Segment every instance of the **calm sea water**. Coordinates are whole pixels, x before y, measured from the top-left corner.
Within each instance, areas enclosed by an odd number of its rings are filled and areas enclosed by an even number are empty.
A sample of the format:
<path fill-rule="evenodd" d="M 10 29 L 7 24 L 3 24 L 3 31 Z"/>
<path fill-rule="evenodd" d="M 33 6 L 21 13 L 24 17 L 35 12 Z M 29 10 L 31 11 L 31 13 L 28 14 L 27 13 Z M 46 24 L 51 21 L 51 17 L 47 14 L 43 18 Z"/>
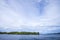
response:
<path fill-rule="evenodd" d="M 0 40 L 60 40 L 60 34 L 52 35 L 54 34 L 45 35 L 47 34 L 43 35 L 12 35 L 8 34 L 10 35 L 6 34 L 0 34 Z"/>

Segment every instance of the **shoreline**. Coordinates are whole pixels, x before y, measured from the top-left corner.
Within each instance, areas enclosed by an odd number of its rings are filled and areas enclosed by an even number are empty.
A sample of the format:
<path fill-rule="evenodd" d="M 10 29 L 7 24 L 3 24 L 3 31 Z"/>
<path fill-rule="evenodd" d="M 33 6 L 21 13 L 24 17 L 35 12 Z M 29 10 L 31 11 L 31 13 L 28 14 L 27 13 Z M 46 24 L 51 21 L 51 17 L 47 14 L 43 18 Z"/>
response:
<path fill-rule="evenodd" d="M 0 32 L 0 34 L 8 34 L 19 35 L 39 35 L 41 33 L 37 32 Z"/>

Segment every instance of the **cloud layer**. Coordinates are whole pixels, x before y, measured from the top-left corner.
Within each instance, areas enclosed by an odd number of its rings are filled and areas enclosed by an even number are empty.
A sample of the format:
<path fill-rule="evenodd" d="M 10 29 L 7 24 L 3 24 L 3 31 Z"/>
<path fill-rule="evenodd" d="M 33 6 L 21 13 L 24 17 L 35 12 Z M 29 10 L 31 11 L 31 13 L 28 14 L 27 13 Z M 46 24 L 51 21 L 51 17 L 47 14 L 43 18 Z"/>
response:
<path fill-rule="evenodd" d="M 60 3 L 59 5 L 60 1 L 58 0 L 0 0 L 0 31 L 38 31 L 42 33 L 45 33 L 50 32 L 48 33 L 55 32 L 54 30 L 59 30 L 60 28 L 59 26 L 58 28 L 59 25 L 60 26 L 60 18 L 59 20 L 60 16 L 60 10 L 59 12 L 60 8 L 59 9 L 60 5 Z M 51 27 L 53 26 L 57 26 L 57 27 Z M 57 32 L 59 31 L 55 31 Z M 43 32 L 43 31 L 44 31 L 45 32 Z"/>

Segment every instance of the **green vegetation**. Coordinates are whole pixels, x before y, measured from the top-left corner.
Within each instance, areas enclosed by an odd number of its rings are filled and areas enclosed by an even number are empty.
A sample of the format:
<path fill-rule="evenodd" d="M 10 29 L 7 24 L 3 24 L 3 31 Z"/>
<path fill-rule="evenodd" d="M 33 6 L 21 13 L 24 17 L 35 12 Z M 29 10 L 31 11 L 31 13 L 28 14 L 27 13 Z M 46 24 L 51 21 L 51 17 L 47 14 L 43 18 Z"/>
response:
<path fill-rule="evenodd" d="M 39 32 L 0 32 L 0 34 L 15 34 L 26 35 L 39 35 Z"/>

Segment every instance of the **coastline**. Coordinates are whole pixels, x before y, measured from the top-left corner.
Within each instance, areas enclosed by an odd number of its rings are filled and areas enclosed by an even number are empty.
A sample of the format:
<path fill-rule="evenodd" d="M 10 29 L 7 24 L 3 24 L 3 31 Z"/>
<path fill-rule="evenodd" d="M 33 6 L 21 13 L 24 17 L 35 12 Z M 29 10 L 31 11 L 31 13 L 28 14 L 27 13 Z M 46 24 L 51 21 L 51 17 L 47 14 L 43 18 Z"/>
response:
<path fill-rule="evenodd" d="M 41 33 L 37 32 L 0 32 L 0 34 L 12 34 L 23 35 L 39 35 Z"/>

